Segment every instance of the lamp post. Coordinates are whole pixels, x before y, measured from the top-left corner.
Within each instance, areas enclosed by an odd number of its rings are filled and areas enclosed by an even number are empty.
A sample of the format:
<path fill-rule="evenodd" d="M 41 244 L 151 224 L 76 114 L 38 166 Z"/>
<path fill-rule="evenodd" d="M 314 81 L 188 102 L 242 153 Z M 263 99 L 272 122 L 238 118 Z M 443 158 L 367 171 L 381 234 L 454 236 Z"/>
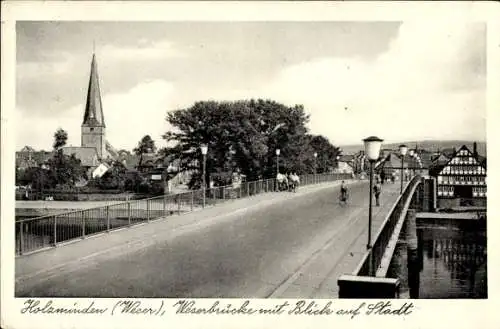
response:
<path fill-rule="evenodd" d="M 276 157 L 276 162 L 277 176 L 279 173 L 279 161 L 280 149 L 276 149 L 276 153 L 275 151 Z"/>
<path fill-rule="evenodd" d="M 399 148 L 401 156 L 401 173 L 400 177 L 401 181 L 400 194 L 402 194 L 403 190 L 403 176 L 404 158 L 408 150 L 407 146 L 403 144 L 399 146 Z"/>
<path fill-rule="evenodd" d="M 208 146 L 206 145 L 201 145 L 200 149 L 203 156 L 203 163 L 202 178 L 203 190 L 202 188 L 203 196 L 203 208 L 205 207 L 206 203 L 206 177 L 205 179 L 206 173 L 206 157 L 208 150 Z"/>
<path fill-rule="evenodd" d="M 409 161 L 409 171 L 412 176 L 413 174 L 412 172 L 413 168 L 413 164 L 414 150 L 410 150 L 409 153 L 410 158 Z"/>
<path fill-rule="evenodd" d="M 368 237 L 367 248 L 370 252 L 370 264 L 369 275 L 372 276 L 372 260 L 371 247 L 372 249 L 371 240 L 371 235 L 372 213 L 372 209 L 373 187 L 373 166 L 374 162 L 378 159 L 380 153 L 381 145 L 383 140 L 375 136 L 371 136 L 363 140 L 365 149 L 365 153 L 370 163 L 370 169 L 369 200 L 369 207 L 368 230 Z"/>
<path fill-rule="evenodd" d="M 316 183 L 317 167 L 317 154 L 318 156 L 317 152 L 314 152 L 313 156 L 314 154 L 314 183 Z"/>
<path fill-rule="evenodd" d="M 415 152 L 413 156 L 414 159 L 413 160 L 414 165 L 413 166 L 413 171 L 414 177 L 417 173 L 417 166 L 418 154 Z"/>

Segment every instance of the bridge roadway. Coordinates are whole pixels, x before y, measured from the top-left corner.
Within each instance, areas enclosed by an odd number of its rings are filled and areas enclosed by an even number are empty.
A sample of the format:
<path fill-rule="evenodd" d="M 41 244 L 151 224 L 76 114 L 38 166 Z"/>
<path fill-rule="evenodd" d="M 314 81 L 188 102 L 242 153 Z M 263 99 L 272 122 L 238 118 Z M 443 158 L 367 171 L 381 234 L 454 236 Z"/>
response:
<path fill-rule="evenodd" d="M 367 235 L 368 203 L 368 181 L 354 182 L 350 183 L 350 204 L 345 206 L 338 203 L 339 183 L 328 183 L 301 188 L 297 193 L 268 193 L 234 201 L 193 213 L 161 219 L 144 225 L 104 234 L 41 252 L 16 258 L 16 297 L 176 297 L 321 298 L 337 298 L 337 278 L 342 274 L 352 272 L 360 261 L 365 250 Z M 384 185 L 380 207 L 374 207 L 373 237 L 399 195 L 399 184 Z"/>

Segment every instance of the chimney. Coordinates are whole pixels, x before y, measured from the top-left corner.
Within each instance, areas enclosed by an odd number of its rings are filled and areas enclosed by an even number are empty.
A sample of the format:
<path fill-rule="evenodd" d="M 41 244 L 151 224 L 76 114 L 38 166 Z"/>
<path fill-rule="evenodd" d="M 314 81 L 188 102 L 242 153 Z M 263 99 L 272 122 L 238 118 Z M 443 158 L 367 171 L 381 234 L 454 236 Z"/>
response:
<path fill-rule="evenodd" d="M 473 153 L 474 157 L 478 158 L 477 157 L 478 155 L 477 152 L 477 144 L 475 141 L 473 144 Z"/>

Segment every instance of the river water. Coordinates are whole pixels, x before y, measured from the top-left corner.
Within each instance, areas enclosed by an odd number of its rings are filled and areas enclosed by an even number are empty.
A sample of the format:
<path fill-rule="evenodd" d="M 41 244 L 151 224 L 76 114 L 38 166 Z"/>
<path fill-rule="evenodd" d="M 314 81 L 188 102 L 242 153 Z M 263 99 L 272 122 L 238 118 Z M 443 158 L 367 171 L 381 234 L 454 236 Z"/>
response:
<path fill-rule="evenodd" d="M 485 224 L 474 220 L 454 221 L 438 224 L 419 219 L 418 223 L 407 223 L 401 233 L 389 270 L 388 277 L 399 278 L 401 282 L 401 298 L 443 299 L 450 298 L 487 298 L 487 255 L 486 232 Z"/>

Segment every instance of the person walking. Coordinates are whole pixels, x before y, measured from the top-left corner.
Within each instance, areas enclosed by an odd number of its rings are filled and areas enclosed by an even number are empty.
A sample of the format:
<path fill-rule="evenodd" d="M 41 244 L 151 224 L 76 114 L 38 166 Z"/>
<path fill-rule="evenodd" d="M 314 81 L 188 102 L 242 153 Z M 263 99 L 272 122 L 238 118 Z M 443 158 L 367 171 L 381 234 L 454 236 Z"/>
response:
<path fill-rule="evenodd" d="M 381 185 L 379 180 L 377 180 L 375 185 L 374 188 L 375 199 L 376 201 L 376 206 L 380 206 L 380 197 L 381 189 Z"/>

